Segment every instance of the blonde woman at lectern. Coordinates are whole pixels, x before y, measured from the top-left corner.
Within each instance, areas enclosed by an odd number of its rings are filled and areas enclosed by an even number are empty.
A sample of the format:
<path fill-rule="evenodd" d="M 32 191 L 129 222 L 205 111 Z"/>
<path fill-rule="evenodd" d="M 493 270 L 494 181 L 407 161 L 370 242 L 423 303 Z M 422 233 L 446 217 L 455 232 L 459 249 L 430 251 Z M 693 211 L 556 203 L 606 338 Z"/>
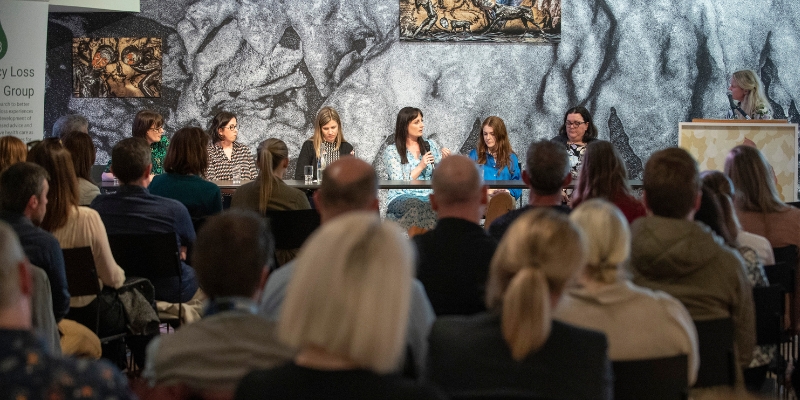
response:
<path fill-rule="evenodd" d="M 728 110 L 727 119 L 743 119 L 766 120 L 773 119 L 771 107 L 763 89 L 763 85 L 754 71 L 750 70 L 740 70 L 733 73 L 728 90 L 731 100 L 731 110 Z"/>

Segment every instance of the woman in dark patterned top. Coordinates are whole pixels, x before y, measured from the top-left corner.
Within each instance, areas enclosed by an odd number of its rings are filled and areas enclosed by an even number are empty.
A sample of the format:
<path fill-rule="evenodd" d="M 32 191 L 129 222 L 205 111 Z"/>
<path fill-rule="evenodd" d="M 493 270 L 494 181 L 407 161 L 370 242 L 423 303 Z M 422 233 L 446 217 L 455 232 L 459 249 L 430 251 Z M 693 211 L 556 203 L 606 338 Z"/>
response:
<path fill-rule="evenodd" d="M 253 158 L 248 147 L 237 142 L 238 132 L 237 118 L 233 113 L 225 112 L 220 112 L 210 121 L 208 133 L 213 141 L 207 147 L 209 162 L 205 177 L 209 180 L 231 180 L 236 172 L 240 172 L 241 179 L 252 180 L 259 175 Z"/>
<path fill-rule="evenodd" d="M 314 131 L 313 136 L 304 142 L 299 155 L 295 167 L 294 180 L 304 180 L 304 167 L 311 165 L 314 169 L 313 175 L 317 177 L 317 160 L 319 159 L 323 167 L 335 161 L 341 156 L 353 154 L 353 146 L 345 140 L 343 136 L 341 120 L 337 112 L 333 108 L 326 106 L 321 109 L 317 115 L 314 125 Z"/>
<path fill-rule="evenodd" d="M 164 119 L 162 115 L 152 110 L 142 110 L 136 114 L 132 126 L 132 137 L 138 137 L 146 139 L 151 149 L 152 168 L 151 175 L 158 175 L 164 173 L 163 166 L 169 144 L 169 139 L 164 134 Z M 112 161 L 110 159 L 102 176 L 102 181 L 113 181 L 115 178 L 111 170 Z"/>
<path fill-rule="evenodd" d="M 585 107 L 579 106 L 568 109 L 565 114 L 563 123 L 559 130 L 559 134 L 550 140 L 564 145 L 569 157 L 571 165 L 571 172 L 573 181 L 577 181 L 585 150 L 587 144 L 597 139 L 598 131 L 591 114 Z M 572 189 L 561 189 L 564 197 L 563 202 L 568 204 L 572 193 Z"/>

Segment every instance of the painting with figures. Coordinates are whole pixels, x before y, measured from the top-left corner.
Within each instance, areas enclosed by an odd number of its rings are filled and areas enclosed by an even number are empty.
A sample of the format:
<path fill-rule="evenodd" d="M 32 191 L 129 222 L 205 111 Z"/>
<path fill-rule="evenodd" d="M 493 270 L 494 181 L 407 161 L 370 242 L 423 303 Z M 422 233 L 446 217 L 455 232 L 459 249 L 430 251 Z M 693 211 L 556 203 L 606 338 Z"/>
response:
<path fill-rule="evenodd" d="M 146 38 L 73 38 L 72 46 L 73 68 L 73 97 L 80 98 L 142 97 L 151 98 L 161 97 L 162 75 L 162 63 L 161 38 L 156 37 Z"/>

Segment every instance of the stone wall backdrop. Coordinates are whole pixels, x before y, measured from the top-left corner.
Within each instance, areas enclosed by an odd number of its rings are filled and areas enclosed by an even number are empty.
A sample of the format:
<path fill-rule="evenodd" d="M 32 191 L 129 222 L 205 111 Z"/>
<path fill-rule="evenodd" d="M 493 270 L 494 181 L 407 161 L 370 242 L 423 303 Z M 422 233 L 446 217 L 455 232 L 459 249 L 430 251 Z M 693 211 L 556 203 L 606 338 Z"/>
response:
<path fill-rule="evenodd" d="M 492 114 L 505 119 L 515 151 L 523 156 L 528 142 L 554 136 L 568 107 L 582 104 L 593 112 L 602 138 L 613 141 L 624 154 L 634 178 L 641 176 L 642 165 L 653 151 L 677 144 L 677 123 L 699 117 L 722 118 L 727 108 L 726 90 L 731 72 L 748 67 L 760 71 L 777 118 L 800 122 L 795 101 L 800 94 L 800 2 L 793 0 L 757 0 L 745 3 L 729 0 L 562 0 L 562 38 L 559 45 L 399 43 L 397 0 L 141 0 L 141 13 L 50 14 L 47 59 L 46 130 L 65 112 L 87 115 L 98 149 L 98 163 L 104 163 L 113 143 L 129 134 L 133 114 L 143 108 L 153 108 L 165 115 L 167 136 L 186 124 L 204 127 L 215 113 L 222 110 L 236 112 L 241 127 L 239 140 L 254 148 L 262 140 L 274 136 L 286 140 L 293 158 L 297 156 L 302 142 L 311 135 L 313 118 L 320 107 L 329 104 L 341 112 L 345 137 L 354 145 L 359 156 L 380 165 L 379 152 L 392 131 L 397 111 L 404 106 L 416 106 L 424 110 L 427 135 L 452 149 L 464 151 L 475 146 L 480 121 Z M 163 37 L 163 93 L 161 99 L 71 99 L 71 38 L 86 37 Z"/>

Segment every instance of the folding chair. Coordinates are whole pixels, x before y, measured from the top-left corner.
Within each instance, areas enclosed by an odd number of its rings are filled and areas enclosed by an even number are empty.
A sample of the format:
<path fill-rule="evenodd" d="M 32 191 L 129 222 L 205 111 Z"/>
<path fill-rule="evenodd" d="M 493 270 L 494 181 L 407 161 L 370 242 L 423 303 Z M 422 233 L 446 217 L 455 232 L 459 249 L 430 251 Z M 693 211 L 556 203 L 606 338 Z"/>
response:
<path fill-rule="evenodd" d="M 694 321 L 698 335 L 700 363 L 697 379 L 694 387 L 699 388 L 717 386 L 734 386 L 736 379 L 736 362 L 734 358 L 734 326 L 731 318 L 700 321 Z"/>
<path fill-rule="evenodd" d="M 274 237 L 276 250 L 291 250 L 300 248 L 306 240 L 316 228 L 320 226 L 320 216 L 316 209 L 309 209 L 305 210 L 267 211 L 265 216 L 268 218 L 270 229 Z M 277 269 L 277 257 L 274 264 Z"/>
<path fill-rule="evenodd" d="M 676 356 L 660 358 L 611 362 L 614 374 L 614 400 L 632 400 L 639 399 L 662 400 L 682 400 L 688 398 L 688 356 L 684 354 Z"/>

